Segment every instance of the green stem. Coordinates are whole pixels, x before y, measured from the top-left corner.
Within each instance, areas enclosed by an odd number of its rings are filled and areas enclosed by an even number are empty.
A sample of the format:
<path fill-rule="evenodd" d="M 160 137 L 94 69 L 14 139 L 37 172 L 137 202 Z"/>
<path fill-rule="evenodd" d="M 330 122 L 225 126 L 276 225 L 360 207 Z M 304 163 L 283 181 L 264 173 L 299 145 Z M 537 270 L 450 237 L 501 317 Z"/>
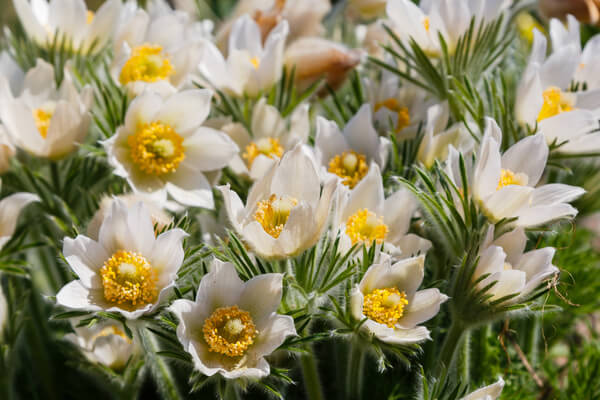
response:
<path fill-rule="evenodd" d="M 54 161 L 50 162 L 50 168 L 52 183 L 54 187 L 55 191 L 60 196 L 62 195 L 61 188 L 61 183 L 60 176 L 58 168 L 58 163 Z"/>
<path fill-rule="evenodd" d="M 347 399 L 360 399 L 362 392 L 363 370 L 365 354 L 360 344 L 353 340 L 350 344 L 350 352 L 346 380 Z"/>
<path fill-rule="evenodd" d="M 313 350 L 310 346 L 307 346 L 307 353 L 301 355 L 300 360 L 303 378 L 307 399 L 312 400 L 323 400 L 324 398 L 319 375 L 316 361 Z"/>
<path fill-rule="evenodd" d="M 435 375 L 440 376 L 442 371 L 447 371 L 451 366 L 458 348 L 459 350 L 460 343 L 464 336 L 466 329 L 462 322 L 454 319 L 449 329 L 441 349 L 438 367 Z"/>
<path fill-rule="evenodd" d="M 461 350 L 459 360 L 459 371 L 460 377 L 462 382 L 467 383 L 470 381 L 470 348 L 471 334 L 468 330 L 464 332 L 464 338 L 459 346 L 460 346 Z"/>

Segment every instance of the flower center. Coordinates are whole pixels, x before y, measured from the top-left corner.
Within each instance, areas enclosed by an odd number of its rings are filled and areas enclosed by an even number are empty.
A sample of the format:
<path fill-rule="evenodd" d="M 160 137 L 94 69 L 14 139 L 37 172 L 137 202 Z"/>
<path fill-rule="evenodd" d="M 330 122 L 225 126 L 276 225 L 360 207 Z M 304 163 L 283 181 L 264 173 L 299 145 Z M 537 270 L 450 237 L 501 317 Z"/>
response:
<path fill-rule="evenodd" d="M 393 98 L 388 98 L 381 102 L 376 103 L 374 108 L 375 112 L 384 107 L 396 113 L 397 117 L 397 121 L 396 125 L 395 132 L 398 133 L 403 129 L 407 127 L 410 123 L 410 116 L 408 108 L 401 106 L 397 99 Z"/>
<path fill-rule="evenodd" d="M 378 216 L 374 213 L 366 209 L 362 209 L 349 217 L 346 223 L 346 233 L 350 238 L 353 245 L 360 242 L 365 243 L 370 243 L 375 240 L 378 243 L 382 243 L 388 232 L 388 227 L 383 222 L 383 218 Z"/>
<path fill-rule="evenodd" d="M 100 271 L 103 287 L 104 296 L 107 301 L 128 307 L 133 309 L 137 306 L 144 305 L 154 302 L 157 298 L 157 273 L 144 257 L 138 253 L 119 250 L 112 255 L 104 264 Z"/>
<path fill-rule="evenodd" d="M 337 155 L 330 160 L 328 171 L 342 178 L 342 183 L 352 188 L 368 173 L 368 166 L 365 156 L 354 151 L 350 150 L 351 151 L 346 151 L 339 155 Z"/>
<path fill-rule="evenodd" d="M 86 24 L 88 24 L 88 25 L 92 23 L 95 16 L 95 13 L 93 11 L 89 10 L 88 10 L 86 14 Z"/>
<path fill-rule="evenodd" d="M 251 63 L 255 69 L 258 69 L 260 65 L 260 59 L 257 57 L 252 57 L 250 60 Z"/>
<path fill-rule="evenodd" d="M 557 115 L 564 112 L 573 111 L 573 102 L 571 98 L 563 93 L 558 87 L 550 87 L 543 92 L 543 104 L 537 119 L 538 122 Z"/>
<path fill-rule="evenodd" d="M 53 110 L 50 110 L 42 108 L 37 109 L 33 110 L 33 115 L 36 127 L 41 137 L 45 139 L 47 137 L 48 131 L 53 113 Z"/>
<path fill-rule="evenodd" d="M 430 30 L 430 18 L 427 16 L 425 16 L 422 21 L 422 24 L 426 31 L 429 32 Z"/>
<path fill-rule="evenodd" d="M 257 156 L 261 154 L 266 156 L 272 159 L 276 157 L 278 158 L 282 156 L 284 149 L 277 138 L 262 138 L 254 142 L 253 142 L 246 146 L 245 151 L 242 156 L 246 160 L 249 167 L 251 166 L 254 160 Z"/>
<path fill-rule="evenodd" d="M 253 218 L 260 223 L 265 231 L 274 238 L 278 238 L 282 231 L 289 217 L 291 211 L 298 203 L 297 199 L 288 196 L 278 197 L 273 193 L 269 198 L 270 199 L 258 202 L 256 211 Z"/>
<path fill-rule="evenodd" d="M 510 170 L 506 169 L 501 169 L 501 174 L 499 182 L 496 190 L 499 190 L 507 186 L 512 185 L 516 185 L 523 186 L 527 184 L 528 179 L 526 175 L 521 173 L 516 174 Z"/>
<path fill-rule="evenodd" d="M 136 133 L 130 136 L 127 140 L 130 150 L 130 154 L 133 161 L 144 173 L 155 175 L 163 175 L 175 171 L 180 163 L 184 160 L 185 156 L 183 145 L 183 139 L 170 125 L 155 121 L 155 122 L 143 124 L 137 129 Z"/>
<path fill-rule="evenodd" d="M 122 69 L 120 74 L 119 81 L 124 85 L 130 82 L 138 81 L 153 82 L 166 79 L 174 73 L 174 68 L 166 55 L 164 54 L 161 46 L 144 44 L 146 45 L 136 46 L 132 51 L 131 57 L 127 60 Z"/>
<path fill-rule="evenodd" d="M 253 344 L 254 340 L 258 333 L 249 312 L 240 309 L 235 305 L 230 307 L 217 308 L 205 322 L 202 329 L 205 340 L 209 347 L 209 351 L 219 353 L 231 357 L 236 357 L 243 356 L 247 349 Z"/>
<path fill-rule="evenodd" d="M 403 315 L 404 308 L 408 303 L 405 292 L 401 292 L 395 287 L 390 288 L 376 289 L 364 297 L 363 308 L 363 312 L 365 316 L 374 321 L 388 326 L 392 329 Z"/>

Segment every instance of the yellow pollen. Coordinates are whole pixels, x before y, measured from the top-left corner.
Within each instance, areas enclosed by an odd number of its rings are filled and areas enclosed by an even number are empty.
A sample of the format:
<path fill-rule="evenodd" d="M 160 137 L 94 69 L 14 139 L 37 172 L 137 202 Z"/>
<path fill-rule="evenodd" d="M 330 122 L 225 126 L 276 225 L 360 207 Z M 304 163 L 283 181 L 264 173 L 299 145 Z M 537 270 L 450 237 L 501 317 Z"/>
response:
<path fill-rule="evenodd" d="M 205 340 L 209 347 L 209 351 L 219 353 L 231 357 L 238 357 L 243 356 L 248 348 L 253 344 L 254 340 L 258 333 L 249 312 L 239 309 L 235 304 L 234 306 L 218 308 L 205 321 L 202 330 Z"/>
<path fill-rule="evenodd" d="M 277 138 L 262 138 L 254 142 L 253 142 L 246 146 L 245 151 L 242 156 L 246 161 L 249 167 L 250 167 L 257 156 L 261 154 L 266 156 L 272 159 L 276 157 L 280 157 L 283 155 L 284 149 Z"/>
<path fill-rule="evenodd" d="M 352 188 L 368 173 L 368 166 L 365 156 L 354 151 L 350 150 L 334 157 L 329 162 L 329 166 L 328 171 L 342 178 L 342 182 L 343 184 Z"/>
<path fill-rule="evenodd" d="M 161 46 L 145 44 L 134 48 L 132 51 L 131 57 L 127 60 L 122 69 L 119 78 L 120 83 L 124 85 L 130 82 L 138 81 L 153 82 L 166 79 L 174 73 L 174 68 L 166 55 L 164 54 Z"/>
<path fill-rule="evenodd" d="M 258 69 L 260 65 L 260 61 L 258 57 L 252 57 L 250 60 L 251 63 L 255 69 Z"/>
<path fill-rule="evenodd" d="M 543 120 L 557 115 L 564 112 L 568 112 L 573 110 L 572 103 L 570 100 L 565 97 L 560 89 L 556 87 L 550 87 L 543 92 L 543 104 L 538 116 L 537 120 L 538 122 Z"/>
<path fill-rule="evenodd" d="M 278 198 L 275 194 L 272 194 L 268 200 L 263 200 L 257 203 L 257 209 L 254 215 L 254 219 L 260 223 L 265 231 L 267 233 L 273 237 L 278 238 L 282 231 L 289 217 L 291 211 L 299 202 L 294 198 L 286 196 Z"/>
<path fill-rule="evenodd" d="M 33 110 L 33 115 L 36 127 L 39 133 L 44 139 L 47 137 L 48 131 L 53 113 L 40 108 L 37 109 Z"/>
<path fill-rule="evenodd" d="M 426 16 L 426 17 L 423 18 L 422 23 L 426 31 L 429 32 L 430 28 L 430 18 Z"/>
<path fill-rule="evenodd" d="M 95 13 L 93 11 L 89 10 L 88 10 L 86 14 L 86 22 L 88 25 L 92 23 L 95 16 Z"/>
<path fill-rule="evenodd" d="M 374 213 L 366 209 L 362 209 L 349 217 L 346 223 L 346 233 L 350 238 L 353 245 L 360 242 L 368 244 L 375 240 L 379 244 L 383 242 L 389 230 L 387 226 L 383 222 L 383 218 L 379 217 Z"/>
<path fill-rule="evenodd" d="M 396 112 L 397 116 L 397 122 L 395 132 L 398 133 L 409 125 L 410 125 L 410 116 L 409 111 L 407 107 L 401 106 L 397 99 L 393 98 L 389 98 L 375 104 L 374 111 L 376 112 L 383 107 L 387 108 L 391 111 Z"/>
<path fill-rule="evenodd" d="M 130 149 L 130 154 L 133 161 L 143 173 L 160 176 L 175 171 L 185 156 L 183 145 L 183 139 L 170 125 L 164 124 L 159 121 L 144 124 L 138 127 L 136 133 L 128 137 L 127 142 Z"/>
<path fill-rule="evenodd" d="M 526 177 L 521 174 L 517 174 L 507 169 L 501 169 L 501 174 L 499 182 L 496 190 L 499 190 L 507 186 L 512 185 L 517 185 L 522 186 L 526 184 Z"/>
<path fill-rule="evenodd" d="M 112 255 L 104 264 L 100 270 L 100 274 L 102 281 L 104 296 L 107 301 L 130 309 L 134 309 L 147 304 L 152 303 L 157 300 L 157 273 L 144 257 L 138 253 L 119 250 Z"/>
<path fill-rule="evenodd" d="M 364 297 L 363 306 L 363 314 L 375 322 L 386 325 L 390 328 L 394 328 L 398 321 L 403 316 L 404 308 L 408 303 L 405 292 L 401 292 L 395 287 L 390 288 L 376 289 Z"/>

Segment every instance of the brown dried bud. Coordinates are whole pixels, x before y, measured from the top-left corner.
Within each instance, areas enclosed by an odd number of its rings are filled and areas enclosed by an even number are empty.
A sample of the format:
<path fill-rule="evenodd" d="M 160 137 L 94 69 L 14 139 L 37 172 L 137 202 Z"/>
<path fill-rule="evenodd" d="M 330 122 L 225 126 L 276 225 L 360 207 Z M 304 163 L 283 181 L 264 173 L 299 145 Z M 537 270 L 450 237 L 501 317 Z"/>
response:
<path fill-rule="evenodd" d="M 539 0 L 539 8 L 544 17 L 551 18 L 565 19 L 568 14 L 572 14 L 574 16 L 581 22 L 597 25 L 600 21 L 600 0 Z"/>

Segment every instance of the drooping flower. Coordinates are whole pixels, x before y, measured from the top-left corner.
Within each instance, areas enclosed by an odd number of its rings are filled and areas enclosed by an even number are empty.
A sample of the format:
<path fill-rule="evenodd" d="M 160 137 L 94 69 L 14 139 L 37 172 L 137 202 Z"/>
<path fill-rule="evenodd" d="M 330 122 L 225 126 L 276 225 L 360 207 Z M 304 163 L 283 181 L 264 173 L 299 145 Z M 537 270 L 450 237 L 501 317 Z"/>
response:
<path fill-rule="evenodd" d="M 100 228 L 98 241 L 79 234 L 75 239 L 64 238 L 63 252 L 66 261 L 79 278 L 65 285 L 56 296 L 58 304 L 68 308 L 92 311 L 102 311 L 117 312 L 129 319 L 135 319 L 154 310 L 169 294 L 184 256 L 182 243 L 186 233 L 178 228 L 169 230 L 156 237 L 150 214 L 142 202 L 130 208 L 120 201 L 115 199 L 110 212 L 105 218 Z"/>
<path fill-rule="evenodd" d="M 68 67 L 65 68 L 64 75 L 61 85 L 57 86 L 55 82 L 55 71 L 51 65 L 38 58 L 36 67 L 27 72 L 23 84 L 23 89 L 21 93 L 13 93 L 8 82 L 4 77 L 0 76 L 0 116 L 9 134 L 16 146 L 36 156 L 55 160 L 62 158 L 75 150 L 84 140 L 87 134 L 90 121 L 89 111 L 93 99 L 91 87 L 86 86 L 79 92 L 76 87 Z"/>
<path fill-rule="evenodd" d="M 319 176 L 313 162 L 301 145 L 297 145 L 294 149 L 284 155 L 282 159 L 262 178 L 253 185 L 249 193 L 245 207 L 237 193 L 224 186 L 220 187 L 229 219 L 236 232 L 250 247 L 255 252 L 264 258 L 285 258 L 294 256 L 314 245 L 321 236 L 326 225 L 336 185 L 335 179 L 329 180 L 321 187 Z"/>
<path fill-rule="evenodd" d="M 502 391 L 505 384 L 504 380 L 499 377 L 498 381 L 490 385 L 481 388 L 469 394 L 460 400 L 497 400 L 500 396 Z"/>
<path fill-rule="evenodd" d="M 55 40 L 59 43 L 65 38 L 75 51 L 98 53 L 110 41 L 114 33 L 115 27 L 114 22 L 118 16 L 122 5 L 121 0 L 109 0 L 103 3 L 95 13 L 87 8 L 86 3 L 82 0 L 13 0 L 14 7 L 21 23 L 26 32 L 39 46 L 50 46 Z"/>
<path fill-rule="evenodd" d="M 261 378 L 269 375 L 270 367 L 264 357 L 270 354 L 280 346 L 288 336 L 296 335 L 293 319 L 289 316 L 280 315 L 276 313 L 282 298 L 282 274 L 264 274 L 243 282 L 238 276 L 233 264 L 225 263 L 215 259 L 210 272 L 203 277 L 199 285 L 195 301 L 181 299 L 174 301 L 170 308 L 179 318 L 177 336 L 186 351 L 191 354 L 195 368 L 204 375 L 211 376 L 217 373 L 228 379 L 245 378 Z"/>
<path fill-rule="evenodd" d="M 238 146 L 224 133 L 202 125 L 209 113 L 211 94 L 209 90 L 196 89 L 179 92 L 166 98 L 153 93 L 146 93 L 137 97 L 130 105 L 126 115 L 124 125 L 118 129 L 116 134 L 104 143 L 111 164 L 116 168 L 115 174 L 125 177 L 135 191 L 156 194 L 163 198 L 167 192 L 179 203 L 190 206 L 209 208 L 214 207 L 211 185 L 206 176 L 208 172 L 215 171 L 225 167 L 238 152 Z"/>
<path fill-rule="evenodd" d="M 126 335 L 118 324 L 111 322 L 101 322 L 89 327 L 73 327 L 75 333 L 70 333 L 65 335 L 65 339 L 76 345 L 90 362 L 101 364 L 116 371 L 123 369 L 129 360 L 139 349 L 137 343 Z"/>
<path fill-rule="evenodd" d="M 417 201 L 408 190 L 402 189 L 385 198 L 382 178 L 379 168 L 376 164 L 372 164 L 365 178 L 358 183 L 354 190 L 349 190 L 342 185 L 338 190 L 338 202 L 333 219 L 334 234 L 340 233 L 340 251 L 347 251 L 353 245 L 358 243 L 369 246 L 374 241 L 378 244 L 384 244 L 384 251 L 396 257 L 405 258 L 425 253 L 431 246 L 431 242 L 416 235 L 407 233 L 409 229 L 412 216 L 417 208 Z"/>
<path fill-rule="evenodd" d="M 449 299 L 436 288 L 418 290 L 424 277 L 424 255 L 412 258 L 405 259 L 392 264 L 390 257 L 384 257 L 381 263 L 371 265 L 358 286 L 351 291 L 351 309 L 353 317 L 359 321 L 368 318 L 363 324 L 364 329 L 383 342 L 394 344 L 412 344 L 421 342 L 430 338 L 428 329 L 420 324 L 434 317 L 439 311 L 440 305 Z"/>
<path fill-rule="evenodd" d="M 321 117 L 317 117 L 317 128 L 314 151 L 317 164 L 321 166 L 323 176 L 336 176 L 342 183 L 350 188 L 355 187 L 366 175 L 372 162 L 376 164 L 383 170 L 387 161 L 390 144 L 389 140 L 379 136 L 373 126 L 371 109 L 369 104 L 364 104 L 357 113 L 347 124 L 341 132 L 335 122 L 327 120 Z"/>
<path fill-rule="evenodd" d="M 240 96 L 245 93 L 250 96 L 255 96 L 261 91 L 270 89 L 281 77 L 283 64 L 283 54 L 286 38 L 289 30 L 287 21 L 281 21 L 269 34 L 263 46 L 259 27 L 248 15 L 244 15 L 234 22 L 229 40 L 229 47 L 227 60 L 218 48 L 210 41 L 204 41 L 203 51 L 199 66 L 201 75 L 214 87 L 235 96 Z"/>

